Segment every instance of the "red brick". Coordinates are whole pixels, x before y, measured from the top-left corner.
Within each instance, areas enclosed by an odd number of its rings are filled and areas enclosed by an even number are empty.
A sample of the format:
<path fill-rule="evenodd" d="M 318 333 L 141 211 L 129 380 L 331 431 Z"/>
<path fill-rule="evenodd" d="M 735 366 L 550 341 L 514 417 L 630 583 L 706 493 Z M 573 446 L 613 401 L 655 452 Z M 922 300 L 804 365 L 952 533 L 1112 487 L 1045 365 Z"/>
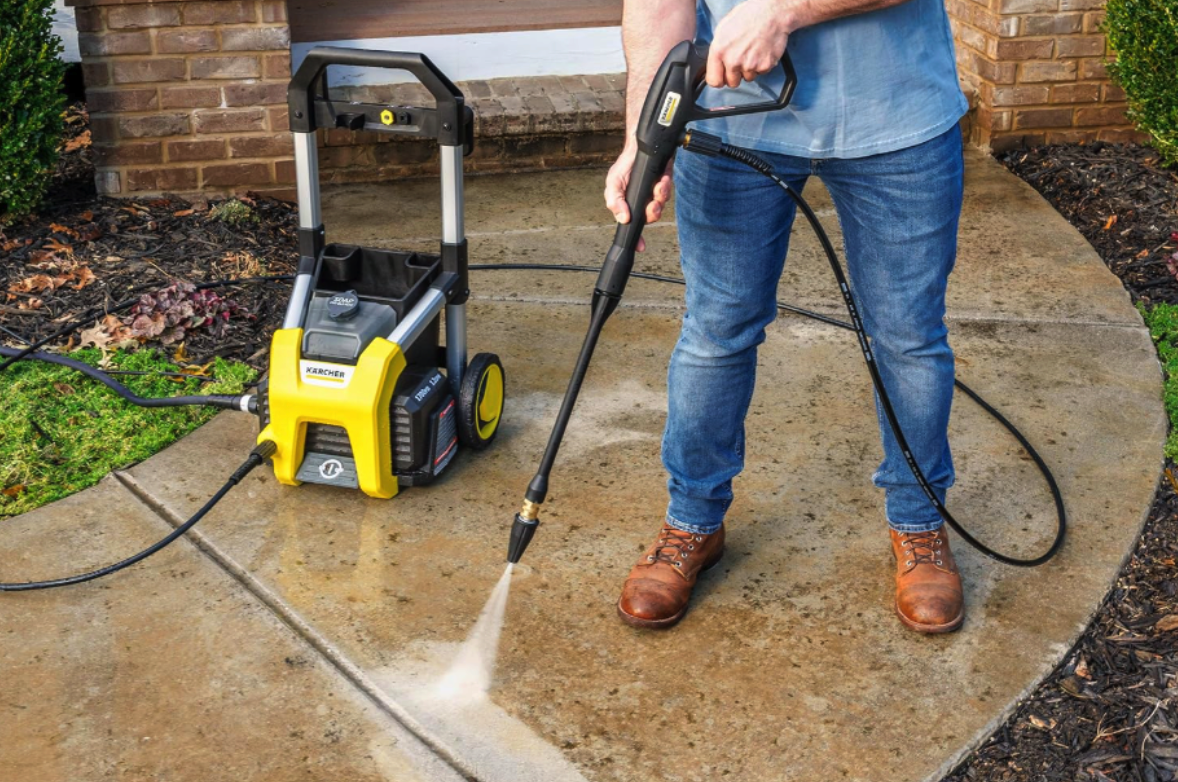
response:
<path fill-rule="evenodd" d="M 994 153 L 999 154 L 1016 149 L 1032 146 L 1039 146 L 1043 144 L 1045 137 L 1043 133 L 1025 133 L 1015 134 L 1011 133 L 998 136 L 990 140 L 990 148 Z"/>
<path fill-rule="evenodd" d="M 80 8 L 75 9 L 75 22 L 78 32 L 97 32 L 103 29 L 103 24 L 101 14 L 101 9 L 96 7 Z"/>
<path fill-rule="evenodd" d="M 1096 139 L 1097 132 L 1089 130 L 1084 131 L 1076 130 L 1070 130 L 1066 131 L 1049 131 L 1046 135 L 1046 142 L 1049 144 L 1065 144 L 1088 143 Z"/>
<path fill-rule="evenodd" d="M 1054 108 L 1050 109 L 1031 109 L 1015 111 L 1014 124 L 1015 129 L 1040 128 L 1063 128 L 1072 126 L 1072 116 L 1073 110 L 1069 108 Z"/>
<path fill-rule="evenodd" d="M 254 84 L 231 84 L 224 87 L 225 102 L 227 106 L 259 106 L 279 104 L 285 104 L 287 100 L 287 83 L 256 83 Z"/>
<path fill-rule="evenodd" d="M 174 162 L 183 162 L 221 160 L 226 158 L 226 139 L 202 139 L 197 140 L 169 141 L 166 146 L 168 160 Z"/>
<path fill-rule="evenodd" d="M 1060 11 L 1097 11 L 1104 8 L 1106 0 L 1060 0 Z"/>
<path fill-rule="evenodd" d="M 142 143 L 124 143 L 113 146 L 99 145 L 94 145 L 95 164 L 99 166 L 142 165 L 162 162 L 161 143 L 157 141 Z"/>
<path fill-rule="evenodd" d="M 152 169 L 134 169 L 126 171 L 127 190 L 132 192 L 153 191 L 184 191 L 197 189 L 198 183 L 197 171 L 193 168 L 154 168 Z"/>
<path fill-rule="evenodd" d="M 221 89 L 217 87 L 203 86 L 196 87 L 164 87 L 160 89 L 160 104 L 162 108 L 205 108 L 220 107 L 222 100 Z"/>
<path fill-rule="evenodd" d="M 1149 139 L 1149 134 L 1130 128 L 1125 128 L 1121 129 L 1103 129 L 1099 131 L 1097 135 L 1100 140 L 1116 143 L 1146 143 Z"/>
<path fill-rule="evenodd" d="M 293 143 L 289 133 L 275 136 L 237 137 L 229 139 L 230 156 L 234 158 L 241 158 L 287 156 L 293 154 Z"/>
<path fill-rule="evenodd" d="M 288 79 L 291 75 L 291 60 L 289 52 L 278 55 L 265 55 L 263 59 L 265 64 L 264 75 L 266 79 Z"/>
<path fill-rule="evenodd" d="M 118 124 L 116 118 L 112 116 L 101 116 L 95 115 L 90 118 L 90 127 L 92 139 L 96 143 L 113 142 L 118 139 Z"/>
<path fill-rule="evenodd" d="M 1019 81 L 1026 83 L 1051 82 L 1073 81 L 1076 77 L 1077 67 L 1075 62 L 1030 62 L 1019 65 Z"/>
<path fill-rule="evenodd" d="M 268 122 L 269 130 L 273 131 L 290 132 L 290 126 L 288 109 L 285 105 L 280 107 L 274 107 L 267 110 Z"/>
<path fill-rule="evenodd" d="M 1051 12 L 1059 10 L 1059 0 L 999 0 L 998 9 L 1001 14 L 1018 14 Z"/>
<path fill-rule="evenodd" d="M 230 79 L 257 78 L 261 76 L 261 69 L 258 57 L 242 56 L 232 56 L 228 57 L 196 57 L 191 59 L 192 79 Z"/>
<path fill-rule="evenodd" d="M 188 134 L 191 129 L 190 120 L 188 114 L 154 114 L 142 116 L 126 116 L 118 118 L 120 137 L 129 138 L 172 136 Z"/>
<path fill-rule="evenodd" d="M 270 166 L 265 163 L 235 163 L 230 164 L 207 166 L 202 169 L 203 181 L 203 186 L 232 186 L 249 184 L 268 183 L 273 182 Z"/>
<path fill-rule="evenodd" d="M 231 110 L 206 110 L 194 112 L 197 134 L 203 134 L 260 131 L 265 129 L 265 112 L 261 109 L 235 109 Z"/>
<path fill-rule="evenodd" d="M 1016 63 L 996 63 L 978 54 L 973 54 L 971 64 L 967 64 L 966 69 L 971 70 L 983 79 L 998 84 L 1013 84 L 1016 79 Z"/>
<path fill-rule="evenodd" d="M 1084 25 L 1083 30 L 1087 33 L 1095 33 L 1100 31 L 1105 18 L 1105 11 L 1097 11 L 1084 14 Z"/>
<path fill-rule="evenodd" d="M 184 4 L 183 9 L 184 25 L 195 26 L 217 24 L 238 24 L 256 21 L 254 3 L 250 0 L 235 0 L 231 2 L 226 1 L 194 2 Z"/>
<path fill-rule="evenodd" d="M 1089 103 L 1099 101 L 1100 85 L 1093 83 L 1085 84 L 1069 84 L 1057 85 L 1052 88 L 1051 103 Z"/>
<path fill-rule="evenodd" d="M 1041 40 L 1001 40 L 995 42 L 994 58 L 1000 61 L 1046 59 L 1051 57 L 1054 43 L 1050 38 Z"/>
<path fill-rule="evenodd" d="M 107 9 L 107 26 L 112 29 L 125 29 L 167 27 L 180 25 L 180 13 L 178 8 L 171 4 L 138 4 L 132 5 L 116 5 Z"/>
<path fill-rule="evenodd" d="M 288 50 L 290 42 L 289 28 L 283 27 L 262 27 L 228 28 L 223 30 L 221 36 L 221 47 L 223 51 L 255 51 Z"/>
<path fill-rule="evenodd" d="M 1066 35 L 1080 32 L 1082 28 L 1083 14 L 1076 13 L 1072 14 L 1061 14 L 1027 16 L 1022 19 L 1022 33 L 1029 36 L 1044 35 Z"/>
<path fill-rule="evenodd" d="M 958 42 L 979 51 L 986 51 L 990 37 L 973 27 L 967 24 L 956 24 L 954 26 Z"/>
<path fill-rule="evenodd" d="M 115 195 L 122 192 L 120 172 L 114 171 L 98 171 L 95 175 L 95 182 L 97 193 L 101 195 Z"/>
<path fill-rule="evenodd" d="M 93 113 L 143 111 L 158 108 L 157 93 L 153 87 L 148 89 L 98 90 L 89 90 L 86 95 L 87 109 Z"/>
<path fill-rule="evenodd" d="M 293 159 L 283 160 L 275 161 L 275 181 L 279 183 L 294 183 L 296 179 L 295 165 Z"/>
<path fill-rule="evenodd" d="M 84 83 L 87 88 L 106 86 L 110 83 L 108 64 L 104 62 L 91 62 L 82 64 L 83 79 Z"/>
<path fill-rule="evenodd" d="M 1104 53 L 1105 47 L 1105 39 L 1103 35 L 1093 36 L 1074 36 L 1059 39 L 1057 43 L 1057 56 L 1061 58 L 1070 57 L 1096 56 Z"/>
<path fill-rule="evenodd" d="M 1107 106 L 1077 109 L 1076 114 L 1076 125 L 1081 126 L 1107 126 L 1127 124 L 1128 120 L 1126 116 L 1126 107 L 1122 104 L 1121 105 Z"/>
<path fill-rule="evenodd" d="M 188 53 L 214 51 L 218 50 L 218 43 L 215 30 L 209 29 L 202 30 L 184 29 L 157 31 L 156 38 L 157 51 L 161 53 Z"/>
<path fill-rule="evenodd" d="M 1084 59 L 1079 61 L 1080 65 L 1079 70 L 1080 78 L 1086 80 L 1102 80 L 1108 78 L 1107 68 L 1104 61 L 1100 59 Z"/>
<path fill-rule="evenodd" d="M 100 56 L 142 54 L 151 54 L 150 35 L 143 31 L 126 33 L 80 33 L 78 37 L 78 44 L 80 53 L 87 56 Z"/>
<path fill-rule="evenodd" d="M 284 22 L 288 21 L 288 13 L 286 0 L 265 0 L 262 5 L 262 20 L 265 22 Z"/>
<path fill-rule="evenodd" d="M 187 67 L 185 60 L 177 58 L 152 58 L 154 59 L 115 61 L 111 63 L 112 75 L 112 81 L 117 84 L 171 81 L 180 81 L 186 79 Z"/>
<path fill-rule="evenodd" d="M 1041 104 L 1048 102 L 1049 94 L 1049 86 L 1014 86 L 993 88 L 992 93 L 991 106 L 1007 106 Z"/>
<path fill-rule="evenodd" d="M 1126 97 L 1124 90 L 1116 84 L 1110 83 L 1103 84 L 1103 102 L 1113 102 L 1124 101 Z"/>

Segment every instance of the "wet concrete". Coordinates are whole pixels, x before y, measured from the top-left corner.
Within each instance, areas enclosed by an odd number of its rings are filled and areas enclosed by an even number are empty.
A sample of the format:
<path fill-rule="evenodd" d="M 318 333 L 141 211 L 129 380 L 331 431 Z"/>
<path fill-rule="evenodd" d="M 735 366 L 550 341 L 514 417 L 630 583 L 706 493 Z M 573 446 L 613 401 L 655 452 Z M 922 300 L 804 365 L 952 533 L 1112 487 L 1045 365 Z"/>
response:
<path fill-rule="evenodd" d="M 543 444 L 586 322 L 591 276 L 475 272 L 470 317 L 472 350 L 493 350 L 502 356 L 510 383 L 504 429 L 490 452 L 461 455 L 441 483 L 384 501 L 319 486 L 281 487 L 261 472 L 198 527 L 213 561 L 240 580 L 232 600 L 263 602 L 349 680 L 358 703 L 410 723 L 454 764 L 480 779 L 698 780 L 911 780 L 934 778 L 974 743 L 1062 656 L 1103 595 L 1138 531 L 1157 479 L 1165 430 L 1157 362 L 1148 336 L 1119 285 L 1078 235 L 1036 195 L 989 160 L 973 155 L 960 263 L 951 284 L 953 336 L 961 377 L 1020 425 L 1056 472 L 1072 518 L 1073 535 L 1057 561 L 1035 571 L 1002 567 L 958 546 L 969 601 L 966 627 L 950 637 L 922 637 L 903 630 L 892 615 L 890 558 L 880 495 L 869 482 L 880 451 L 867 378 L 851 334 L 787 316 L 770 327 L 749 422 L 748 468 L 738 482 L 725 564 L 703 578 L 692 613 L 669 633 L 639 632 L 619 624 L 612 608 L 625 573 L 657 527 L 665 502 L 658 448 L 665 412 L 665 365 L 680 319 L 678 289 L 641 283 L 610 323 L 560 459 L 540 531 L 514 581 L 491 700 L 464 711 L 430 697 L 428 685 L 457 650 L 501 572 L 508 527 Z M 591 264 L 609 241 L 608 217 L 598 206 L 601 171 L 470 179 L 467 222 L 473 262 L 520 259 Z M 1046 488 L 1017 444 L 967 399 L 958 400 L 950 429 L 960 478 L 949 506 L 986 541 L 1027 556 L 1047 544 L 1054 518 Z M 129 472 L 127 480 L 167 513 L 184 518 L 214 490 L 248 449 L 256 428 L 247 415 L 227 414 Z M 329 191 L 324 212 L 334 240 L 430 245 L 431 218 L 421 216 L 426 184 Z M 811 240 L 799 231 L 782 297 L 832 313 L 837 300 Z M 117 592 L 127 609 L 156 600 L 170 572 L 161 559 L 95 590 L 107 599 Z M 645 265 L 673 273 L 674 229 L 653 230 Z M 236 631 L 236 651 L 262 655 L 277 641 Z M 60 594 L 61 605 L 85 605 L 85 588 Z M 61 666 L 48 665 L 42 678 L 61 677 Z"/>

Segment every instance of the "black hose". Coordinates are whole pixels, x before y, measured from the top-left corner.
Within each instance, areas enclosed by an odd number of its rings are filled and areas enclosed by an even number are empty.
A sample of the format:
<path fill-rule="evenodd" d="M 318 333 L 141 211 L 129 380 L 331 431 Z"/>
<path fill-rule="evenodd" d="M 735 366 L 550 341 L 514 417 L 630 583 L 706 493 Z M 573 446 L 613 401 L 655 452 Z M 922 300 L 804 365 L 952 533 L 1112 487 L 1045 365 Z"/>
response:
<path fill-rule="evenodd" d="M 63 356 L 38 351 L 30 353 L 26 352 L 22 359 L 40 361 L 65 366 L 80 372 L 105 385 L 127 401 L 138 406 L 148 408 L 158 408 L 201 405 L 207 405 L 225 409 L 243 410 L 243 404 L 248 404 L 249 395 L 189 395 L 161 398 L 145 398 L 137 395 L 103 371 L 80 361 Z M 14 357 L 22 353 L 21 350 L 0 346 L 0 356 Z"/>
<path fill-rule="evenodd" d="M 78 584 L 97 579 L 114 573 L 131 566 L 156 553 L 170 544 L 198 523 L 225 495 L 254 469 L 275 453 L 276 447 L 272 441 L 264 441 L 252 450 L 248 458 L 234 471 L 226 482 L 196 513 L 166 536 L 147 548 L 123 560 L 99 569 L 80 574 L 56 579 L 21 583 L 0 583 L 0 591 L 32 591 Z"/>
<path fill-rule="evenodd" d="M 770 178 L 787 192 L 801 210 L 818 237 L 838 283 L 853 322 L 848 322 L 778 301 L 778 309 L 856 333 L 874 386 L 879 396 L 884 413 L 909 466 L 920 486 L 943 519 L 967 543 L 986 556 L 1008 565 L 1026 567 L 1041 565 L 1057 554 L 1066 536 L 1067 518 L 1061 491 L 1050 469 L 1040 455 L 1016 426 L 963 382 L 955 379 L 955 386 L 1004 427 L 1026 451 L 1038 468 L 1049 488 L 1057 513 L 1057 530 L 1053 542 L 1043 554 L 1029 559 L 1016 558 L 996 551 L 982 543 L 962 527 L 938 498 L 911 452 L 878 371 L 876 362 L 840 263 L 829 237 L 816 216 L 803 198 L 772 172 L 772 168 L 767 162 L 744 149 L 724 146 L 720 153 L 747 165 Z M 469 269 L 490 271 L 507 270 L 552 271 L 600 273 L 600 267 L 575 265 L 552 265 L 533 263 L 469 264 Z M 633 271 L 631 277 L 685 286 L 687 282 L 680 278 Z M 733 149 L 739 156 L 728 153 Z"/>

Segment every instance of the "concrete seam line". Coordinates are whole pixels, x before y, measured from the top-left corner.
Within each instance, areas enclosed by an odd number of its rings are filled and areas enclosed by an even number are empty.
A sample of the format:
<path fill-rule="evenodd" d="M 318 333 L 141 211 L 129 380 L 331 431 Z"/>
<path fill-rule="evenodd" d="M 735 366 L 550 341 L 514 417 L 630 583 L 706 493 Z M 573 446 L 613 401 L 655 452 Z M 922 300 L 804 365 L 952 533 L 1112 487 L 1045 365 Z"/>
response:
<path fill-rule="evenodd" d="M 477 782 L 478 775 L 454 750 L 415 719 L 402 705 L 392 698 L 367 676 L 362 669 L 318 631 L 292 607 L 221 549 L 199 530 L 195 528 L 188 531 L 186 536 L 192 544 L 243 586 L 284 624 L 309 645 L 347 680 L 379 708 L 418 739 L 452 769 L 471 782 Z M 182 519 L 138 482 L 131 474 L 116 470 L 113 475 L 146 506 L 173 528 L 183 523 Z"/>

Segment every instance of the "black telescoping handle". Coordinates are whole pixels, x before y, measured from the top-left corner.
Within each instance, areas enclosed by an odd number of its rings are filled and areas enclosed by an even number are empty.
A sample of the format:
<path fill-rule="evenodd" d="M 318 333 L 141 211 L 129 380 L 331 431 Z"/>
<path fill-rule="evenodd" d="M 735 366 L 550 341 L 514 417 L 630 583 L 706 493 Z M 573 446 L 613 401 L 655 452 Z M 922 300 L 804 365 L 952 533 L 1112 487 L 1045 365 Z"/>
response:
<path fill-rule="evenodd" d="M 292 130 L 296 132 L 312 132 L 318 127 L 315 118 L 314 104 L 327 67 L 333 65 L 403 70 L 414 76 L 435 98 L 438 118 L 438 142 L 444 145 L 457 146 L 463 143 L 464 94 L 426 55 L 420 53 L 367 50 L 339 47 L 316 46 L 309 52 L 292 78 L 288 88 L 288 105 Z"/>
<path fill-rule="evenodd" d="M 653 199 L 653 188 L 665 171 L 673 155 L 684 139 L 688 122 L 779 110 L 789 104 L 796 86 L 796 74 L 788 54 L 784 52 L 780 62 L 786 78 L 780 93 L 774 100 L 708 109 L 699 106 L 696 101 L 704 86 L 709 49 L 707 45 L 684 40 L 670 51 L 657 72 L 646 97 L 636 130 L 638 150 L 627 187 L 626 200 L 630 215 L 629 223 L 619 225 L 599 275 L 597 293 L 619 299 L 623 293 L 631 271 L 638 242 L 646 223 L 646 208 Z"/>

